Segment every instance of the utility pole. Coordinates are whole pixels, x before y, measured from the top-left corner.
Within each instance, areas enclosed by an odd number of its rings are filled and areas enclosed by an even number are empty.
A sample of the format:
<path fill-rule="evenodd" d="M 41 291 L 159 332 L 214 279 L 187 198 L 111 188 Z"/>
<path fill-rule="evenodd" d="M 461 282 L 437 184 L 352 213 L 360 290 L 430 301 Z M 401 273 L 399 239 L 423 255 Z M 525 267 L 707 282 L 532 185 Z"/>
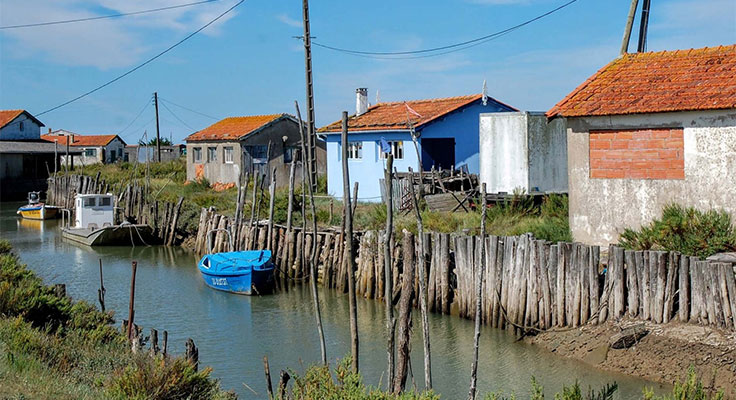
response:
<path fill-rule="evenodd" d="M 159 124 L 159 120 L 158 101 L 157 92 L 154 92 L 154 100 L 156 119 L 156 148 L 157 154 L 156 161 L 159 162 L 161 161 L 161 150 L 160 141 Z"/>
<path fill-rule="evenodd" d="M 620 51 L 620 55 L 627 54 L 630 41 L 630 38 L 633 26 L 633 23 L 637 7 L 638 7 L 638 0 L 632 0 L 627 18 L 626 28 L 625 29 Z"/>
<path fill-rule="evenodd" d="M 637 52 L 646 52 L 646 46 L 648 26 L 650 7 L 651 0 L 643 0 L 642 11 L 640 25 L 639 37 L 638 46 Z"/>
<path fill-rule="evenodd" d="M 307 124 L 307 143 L 309 154 L 308 159 L 311 165 L 311 181 L 312 189 L 316 191 L 317 179 L 317 173 L 315 151 L 316 141 L 314 119 L 314 105 L 313 82 L 312 70 L 311 49 L 311 43 L 309 13 L 309 9 L 308 0 L 303 0 L 303 17 L 304 35 L 303 39 L 305 51 L 305 63 L 306 85 L 307 108 L 306 112 Z"/>

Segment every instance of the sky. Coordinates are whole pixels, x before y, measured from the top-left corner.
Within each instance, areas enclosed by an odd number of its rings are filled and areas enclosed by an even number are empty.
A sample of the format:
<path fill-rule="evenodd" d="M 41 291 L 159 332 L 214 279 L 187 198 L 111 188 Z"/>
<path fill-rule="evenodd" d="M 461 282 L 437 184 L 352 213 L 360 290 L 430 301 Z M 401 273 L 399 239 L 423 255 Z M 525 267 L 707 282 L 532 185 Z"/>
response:
<path fill-rule="evenodd" d="M 303 35 L 300 0 L 247 0 L 220 20 L 158 59 L 92 95 L 38 117 L 48 128 L 69 130 L 82 134 L 118 134 L 128 143 L 136 143 L 145 132 L 155 136 L 155 112 L 152 103 L 152 92 L 158 92 L 161 135 L 177 142 L 223 117 L 294 112 L 295 99 L 305 108 L 304 46 L 295 36 Z M 382 59 L 361 57 L 313 47 L 313 61 L 316 125 L 322 126 L 340 119 L 341 111 L 355 112 L 355 88 L 368 87 L 370 103 L 455 96 L 480 93 L 485 79 L 489 95 L 520 110 L 546 111 L 601 67 L 617 57 L 630 1 L 578 0 L 562 10 L 487 43 L 453 53 L 414 59 Z M 36 114 L 59 105 L 122 74 L 187 36 L 235 4 L 238 0 L 218 0 L 209 3 L 140 15 L 50 26 L 0 30 L 0 109 L 24 109 Z M 569 0 L 428 0 L 312 1 L 309 8 L 313 40 L 321 44 L 364 51 L 411 51 L 457 43 L 499 31 L 554 9 Z M 652 2 L 647 51 L 687 49 L 736 43 L 736 0 L 663 0 Z M 136 11 L 189 3 L 194 0 L 3 0 L 0 4 L 0 26 L 62 20 Z M 639 9 L 629 50 L 636 49 Z"/>

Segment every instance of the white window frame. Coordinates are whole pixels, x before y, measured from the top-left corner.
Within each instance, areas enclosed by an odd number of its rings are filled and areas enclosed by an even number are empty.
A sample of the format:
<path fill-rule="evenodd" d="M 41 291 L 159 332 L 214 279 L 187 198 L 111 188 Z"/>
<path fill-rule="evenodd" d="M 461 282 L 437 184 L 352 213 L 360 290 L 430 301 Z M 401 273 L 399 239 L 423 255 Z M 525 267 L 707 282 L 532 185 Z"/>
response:
<path fill-rule="evenodd" d="M 88 158 L 97 157 L 97 149 L 95 148 L 84 148 L 83 153 L 85 158 L 90 157 Z M 88 152 L 90 153 L 92 154 L 88 154 Z"/>
<path fill-rule="evenodd" d="M 193 163 L 202 163 L 202 147 L 193 147 L 192 150 L 192 157 Z"/>
<path fill-rule="evenodd" d="M 347 152 L 347 156 L 348 160 L 362 160 L 363 156 L 363 141 L 356 141 L 354 142 L 348 142 Z"/>
<path fill-rule="evenodd" d="M 223 159 L 224 163 L 229 164 L 233 164 L 234 162 L 234 150 L 233 146 L 226 146 L 224 147 L 223 148 Z"/>
<path fill-rule="evenodd" d="M 393 154 L 394 160 L 400 160 L 404 159 L 404 147 L 403 145 L 404 141 L 387 141 L 391 149 L 391 154 Z M 379 159 L 387 159 L 388 153 L 382 151 L 379 144 Z"/>
<path fill-rule="evenodd" d="M 207 163 L 210 163 L 217 162 L 217 147 L 209 146 L 207 148 Z"/>

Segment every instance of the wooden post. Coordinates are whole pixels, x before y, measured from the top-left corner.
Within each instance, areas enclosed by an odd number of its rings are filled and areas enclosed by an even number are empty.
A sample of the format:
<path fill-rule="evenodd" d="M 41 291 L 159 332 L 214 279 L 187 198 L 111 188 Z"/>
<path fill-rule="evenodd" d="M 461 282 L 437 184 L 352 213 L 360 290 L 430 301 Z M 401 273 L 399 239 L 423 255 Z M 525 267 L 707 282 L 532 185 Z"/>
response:
<path fill-rule="evenodd" d="M 468 398 L 470 400 L 474 400 L 476 393 L 480 332 L 481 315 L 483 303 L 483 278 L 485 274 L 486 262 L 486 252 L 485 223 L 487 206 L 485 201 L 486 197 L 486 183 L 482 183 L 481 188 L 482 199 L 480 205 L 482 207 L 480 227 L 480 267 L 476 276 L 475 320 L 473 357 L 471 367 L 471 380 Z"/>
<path fill-rule="evenodd" d="M 348 113 L 343 110 L 342 117 L 342 131 L 341 135 L 342 155 L 343 189 L 343 209 L 345 233 L 343 236 L 345 252 L 347 259 L 346 263 L 348 283 L 348 291 L 350 315 L 351 347 L 351 353 L 353 360 L 353 372 L 359 371 L 359 344 L 355 278 L 355 259 L 353 245 L 353 214 L 351 206 L 349 169 L 347 157 L 348 155 L 348 125 L 347 121 L 348 117 Z M 352 199 L 357 204 L 357 196 L 358 182 L 355 182 L 355 193 Z"/>
<path fill-rule="evenodd" d="M 269 218 L 267 236 L 267 248 L 273 252 L 276 250 L 273 247 L 273 228 L 274 222 L 273 220 L 275 201 L 276 171 L 276 168 L 273 168 L 271 175 L 271 182 L 269 188 Z"/>
<path fill-rule="evenodd" d="M 411 322 L 412 302 L 414 295 L 413 288 L 415 280 L 415 251 L 414 236 L 409 232 L 404 229 L 402 246 L 403 250 L 403 272 L 401 278 L 401 293 L 398 305 L 399 310 L 398 325 L 397 362 L 396 375 L 393 382 L 393 392 L 397 394 L 403 391 L 405 387 L 407 376 L 408 366 L 410 359 L 410 342 Z"/>
<path fill-rule="evenodd" d="M 280 374 L 279 385 L 279 399 L 286 399 L 286 390 L 288 382 L 290 378 L 290 376 L 286 371 L 282 370 L 281 370 Z"/>
<path fill-rule="evenodd" d="M 158 345 L 158 332 L 155 328 L 151 328 L 150 337 L 151 342 L 150 351 L 151 355 L 155 355 L 159 353 L 160 349 Z"/>
<path fill-rule="evenodd" d="M 132 271 L 130 288 L 129 305 L 128 326 L 127 333 L 127 337 L 129 341 L 132 339 L 132 335 L 134 322 L 134 310 L 135 288 L 135 282 L 137 267 L 137 261 L 132 261 Z"/>
<path fill-rule="evenodd" d="M 166 330 L 163 331 L 162 349 L 162 353 L 165 359 L 166 355 L 167 357 L 168 339 L 168 331 Z"/>
<path fill-rule="evenodd" d="M 424 355 L 425 388 L 428 390 L 432 388 L 431 371 L 431 361 L 430 342 L 428 317 L 426 281 L 425 275 L 426 271 L 426 261 L 424 257 L 424 251 L 422 250 L 418 259 L 417 266 L 419 270 L 419 292 L 423 335 Z M 419 249 L 424 249 L 424 236 L 422 220 L 417 197 L 414 191 L 413 185 L 409 185 L 409 187 L 413 202 L 413 207 L 417 221 L 417 235 L 419 243 Z M 413 171 L 409 167 L 409 178 L 413 182 Z"/>
<path fill-rule="evenodd" d="M 638 0 L 632 0 L 627 18 L 627 20 L 623 38 L 620 50 L 620 55 L 626 54 L 628 50 L 633 23 L 636 11 L 638 4 Z"/>
<path fill-rule="evenodd" d="M 100 287 L 98 290 L 98 299 L 100 303 L 102 312 L 105 312 L 105 289 L 104 285 L 103 278 L 102 259 L 100 257 L 99 261 L 100 283 Z"/>
<path fill-rule="evenodd" d="M 273 398 L 272 383 L 270 373 L 270 369 L 269 362 L 267 356 L 264 355 L 263 359 L 264 369 L 267 387 L 267 391 L 269 399 L 270 400 L 274 399 Z"/>
<path fill-rule="evenodd" d="M 393 231 L 393 189 L 392 184 L 393 154 L 389 153 L 386 160 L 386 165 L 384 173 L 384 178 L 386 198 L 385 202 L 386 208 L 386 224 L 383 253 L 384 255 L 384 293 L 386 326 L 387 344 L 387 385 L 389 390 L 394 379 L 394 359 L 395 347 L 394 342 L 395 320 L 393 315 L 392 292 L 391 250 L 392 237 Z"/>
<path fill-rule="evenodd" d="M 287 218 L 286 226 L 287 228 L 287 233 L 291 232 L 292 228 L 293 208 L 294 190 L 295 176 L 295 167 L 297 162 L 296 157 L 292 157 L 292 162 L 291 162 L 289 178 L 288 195 Z M 304 171 L 301 172 L 304 174 Z"/>
<path fill-rule="evenodd" d="M 186 342 L 186 347 L 185 356 L 186 360 L 190 362 L 193 366 L 194 370 L 197 371 L 198 369 L 198 350 L 192 338 L 188 338 Z"/>

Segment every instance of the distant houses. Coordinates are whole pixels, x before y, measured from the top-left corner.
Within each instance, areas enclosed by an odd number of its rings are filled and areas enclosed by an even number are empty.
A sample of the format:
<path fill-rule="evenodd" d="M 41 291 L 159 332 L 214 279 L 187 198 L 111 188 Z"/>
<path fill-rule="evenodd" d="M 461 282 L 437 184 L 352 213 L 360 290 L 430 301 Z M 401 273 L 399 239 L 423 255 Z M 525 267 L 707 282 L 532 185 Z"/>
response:
<path fill-rule="evenodd" d="M 213 184 L 235 184 L 239 171 L 247 171 L 265 174 L 268 179 L 275 170 L 277 187 L 288 186 L 290 164 L 301 160 L 299 124 L 296 118 L 288 114 L 275 114 L 226 118 L 206 128 L 192 134 L 186 138 L 187 168 L 187 180 L 192 181 L 204 178 Z M 318 141 L 316 151 L 318 173 L 325 173 L 325 157 L 324 142 Z M 299 162 L 294 168 L 298 183 L 301 179 L 303 166 Z"/>
<path fill-rule="evenodd" d="M 381 201 L 381 189 L 378 181 L 383 177 L 384 161 L 388 153 L 383 151 L 382 147 L 389 149 L 394 158 L 394 167 L 400 171 L 407 171 L 410 166 L 415 172 L 420 168 L 417 150 L 421 153 L 421 168 L 428 171 L 433 167 L 446 169 L 467 167 L 468 172 L 476 174 L 480 171 L 479 158 L 479 115 L 483 113 L 516 111 L 516 109 L 489 97 L 485 98 L 481 94 L 446 98 L 381 103 L 368 107 L 366 88 L 356 90 L 356 113 L 348 118 L 348 161 L 351 182 L 359 182 L 359 199 L 376 202 Z M 341 120 L 319 129 L 319 133 L 324 136 L 327 143 L 328 192 L 341 198 L 342 178 Z M 417 139 L 417 148 L 415 148 L 412 138 L 412 129 Z"/>
<path fill-rule="evenodd" d="M 126 145 L 123 154 L 123 161 L 132 163 L 141 162 L 139 163 L 154 162 L 157 160 L 157 147 L 154 145 Z M 168 145 L 160 145 L 161 151 L 161 163 L 178 159 L 186 154 L 186 147 L 184 144 Z"/>
<path fill-rule="evenodd" d="M 672 202 L 701 209 L 723 209 L 736 217 L 736 45 L 689 50 L 628 54 L 614 60 L 600 70 L 547 112 L 549 119 L 565 118 L 567 122 L 570 224 L 575 240 L 593 244 L 605 244 L 617 241 L 624 228 L 636 228 L 659 216 L 664 205 Z"/>
<path fill-rule="evenodd" d="M 113 163 L 119 160 L 122 161 L 124 150 L 126 144 L 118 135 L 84 135 L 64 130 L 59 130 L 53 131 L 49 130 L 47 134 L 41 135 L 41 139 L 53 143 L 57 143 L 61 152 L 65 154 L 67 145 L 71 148 L 80 150 L 82 154 L 70 156 L 74 165 L 89 165 L 99 163 Z M 65 164 L 65 155 L 62 159 Z"/>

